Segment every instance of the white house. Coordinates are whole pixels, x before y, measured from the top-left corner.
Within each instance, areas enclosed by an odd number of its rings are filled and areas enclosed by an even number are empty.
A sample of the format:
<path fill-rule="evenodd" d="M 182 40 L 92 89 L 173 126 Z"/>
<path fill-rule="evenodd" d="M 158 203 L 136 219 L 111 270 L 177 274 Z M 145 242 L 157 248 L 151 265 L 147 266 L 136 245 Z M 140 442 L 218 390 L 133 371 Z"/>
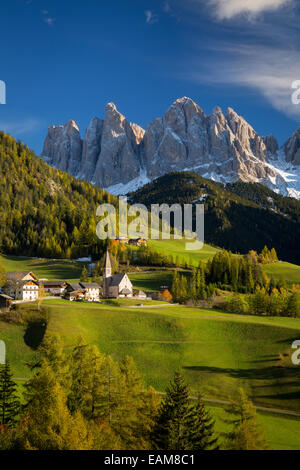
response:
<path fill-rule="evenodd" d="M 39 299 L 39 285 L 37 281 L 27 280 L 29 281 L 7 281 L 7 282 L 3 289 L 5 293 L 16 300 L 33 301 Z"/>
<path fill-rule="evenodd" d="M 100 285 L 97 283 L 90 283 L 80 282 L 79 284 L 84 290 L 84 294 L 85 300 L 90 301 L 99 301 L 100 297 Z"/>
<path fill-rule="evenodd" d="M 48 280 L 41 281 L 41 282 L 47 295 L 53 295 L 58 296 L 62 295 L 67 285 L 67 282 L 65 281 L 58 281 L 52 280 L 48 281 Z"/>
<path fill-rule="evenodd" d="M 11 297 L 16 300 L 33 301 L 39 299 L 39 284 L 36 276 L 31 272 L 7 272 L 7 279 L 6 283 L 3 288 L 3 292 L 4 292 Z"/>

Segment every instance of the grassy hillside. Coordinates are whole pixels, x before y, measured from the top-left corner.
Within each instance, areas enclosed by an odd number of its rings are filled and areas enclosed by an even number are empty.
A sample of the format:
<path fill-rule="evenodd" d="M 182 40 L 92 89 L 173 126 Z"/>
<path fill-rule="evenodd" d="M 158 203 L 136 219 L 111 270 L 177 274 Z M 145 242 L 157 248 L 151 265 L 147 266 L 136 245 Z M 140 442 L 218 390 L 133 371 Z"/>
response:
<path fill-rule="evenodd" d="M 300 250 L 299 246 L 300 232 L 300 201 L 280 196 L 267 189 L 261 189 L 261 185 L 252 186 L 245 183 L 241 188 L 237 185 L 229 185 L 225 187 L 221 184 L 204 178 L 192 172 L 178 172 L 165 175 L 146 185 L 130 195 L 130 201 L 136 203 L 142 203 L 149 207 L 153 204 L 169 204 L 204 203 L 205 209 L 205 242 L 213 245 L 222 247 L 233 252 L 247 253 L 251 249 L 261 252 L 265 245 L 275 248 L 280 259 L 294 263 L 300 264 Z M 269 199 L 273 195 L 272 201 Z"/>
<path fill-rule="evenodd" d="M 218 249 L 208 245 L 204 245 L 204 247 L 200 250 L 195 250 L 189 251 L 185 250 L 185 240 L 149 240 L 149 247 L 153 250 L 161 253 L 167 255 L 172 255 L 174 259 L 179 258 L 180 262 L 187 262 L 189 266 L 192 265 L 198 266 L 200 261 L 207 261 L 210 257 L 211 259 L 218 250 Z"/>
<path fill-rule="evenodd" d="M 0 255 L 0 261 L 6 271 L 32 271 L 41 279 L 51 279 L 58 280 L 56 279 L 69 280 L 78 280 L 81 274 L 82 268 L 85 263 L 73 261 L 65 260 L 39 259 L 15 256 L 4 255 Z"/>
<path fill-rule="evenodd" d="M 258 421 L 263 428 L 270 450 L 300 450 L 300 420 L 281 416 L 280 417 L 267 413 L 258 412 Z M 227 426 L 223 420 L 228 418 L 223 408 L 219 407 L 209 407 L 209 409 L 216 422 L 216 430 L 219 432 L 224 432 L 228 431 Z"/>
<path fill-rule="evenodd" d="M 238 386 L 243 386 L 257 405 L 293 410 L 299 412 L 300 384 L 299 368 L 291 365 L 289 357 L 291 344 L 294 339 L 299 339 L 300 331 L 300 320 L 285 318 L 268 318 L 236 315 L 185 307 L 131 308 L 125 303 L 118 301 L 119 306 L 71 303 L 61 300 L 44 301 L 50 312 L 49 331 L 61 334 L 67 346 L 74 344 L 78 336 L 82 335 L 91 344 L 97 344 L 101 351 L 112 354 L 117 360 L 129 353 L 133 356 L 146 379 L 147 384 L 151 384 L 159 390 L 164 390 L 175 369 L 181 368 L 194 393 L 200 389 L 207 398 L 226 399 L 233 396 Z M 300 421 L 284 417 L 261 413 L 260 418 L 265 427 L 270 445 L 274 448 L 300 448 Z M 29 370 L 24 366 L 34 353 L 24 342 L 24 327 L 11 325 L 0 322 L 0 337 L 7 342 L 8 356 L 12 364 L 14 375 L 18 377 L 29 377 Z M 212 411 L 217 420 L 218 430 L 225 426 L 220 419 L 224 413 L 223 409 L 214 407 Z"/>
<path fill-rule="evenodd" d="M 300 266 L 285 262 L 281 262 L 277 263 L 264 266 L 265 271 L 269 277 L 273 277 L 277 280 L 281 279 L 286 281 L 288 284 L 299 283 L 300 285 Z"/>
<path fill-rule="evenodd" d="M 49 331 L 61 333 L 68 344 L 72 344 L 77 336 L 81 334 L 90 342 L 99 346 L 100 350 L 113 353 L 118 359 L 125 354 L 131 354 L 136 360 L 148 383 L 153 385 L 159 390 L 163 390 L 175 369 L 181 366 L 189 382 L 195 391 L 201 385 L 205 394 L 210 397 L 225 398 L 232 395 L 239 385 L 245 387 L 256 403 L 266 406 L 273 406 L 300 411 L 299 401 L 300 395 L 299 389 L 300 383 L 299 368 L 291 366 L 288 355 L 292 341 L 300 336 L 300 320 L 287 318 L 269 318 L 237 315 L 177 306 L 165 308 L 140 308 L 132 309 L 127 307 L 117 308 L 105 305 L 73 304 L 60 300 L 46 301 L 51 311 Z"/>

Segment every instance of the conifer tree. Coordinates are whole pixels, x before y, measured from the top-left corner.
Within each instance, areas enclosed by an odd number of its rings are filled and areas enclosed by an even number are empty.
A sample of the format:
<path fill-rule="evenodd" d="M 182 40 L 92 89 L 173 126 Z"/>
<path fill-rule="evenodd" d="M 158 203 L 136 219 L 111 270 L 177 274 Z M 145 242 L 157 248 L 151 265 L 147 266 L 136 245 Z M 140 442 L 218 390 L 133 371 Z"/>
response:
<path fill-rule="evenodd" d="M 15 424 L 20 410 L 20 403 L 19 398 L 17 392 L 17 388 L 16 383 L 12 380 L 13 375 L 11 372 L 8 360 L 5 365 L 0 365 L 0 424 L 5 425 L 12 428 Z"/>
<path fill-rule="evenodd" d="M 215 434 L 214 426 L 215 424 L 208 411 L 207 411 L 203 402 L 199 396 L 196 404 L 191 405 L 189 414 L 186 421 L 187 430 L 186 443 L 185 450 L 218 450 L 218 440 Z"/>
<path fill-rule="evenodd" d="M 257 422 L 257 416 L 255 408 L 252 402 L 248 399 L 244 390 L 241 387 L 238 391 L 237 399 L 227 411 L 227 412 L 234 417 L 224 420 L 227 424 L 233 426 L 230 432 L 224 434 L 225 440 L 225 448 L 232 450 L 264 450 L 268 448 L 262 430 Z"/>
<path fill-rule="evenodd" d="M 174 270 L 173 275 L 172 285 L 171 289 L 174 301 L 176 302 L 178 301 L 179 287 L 179 283 L 178 274 L 177 270 Z"/>
<path fill-rule="evenodd" d="M 88 273 L 87 268 L 88 267 L 84 266 L 81 273 L 80 280 L 82 282 L 88 282 Z"/>
<path fill-rule="evenodd" d="M 212 420 L 203 403 L 199 398 L 196 404 L 189 399 L 189 390 L 185 383 L 181 374 L 177 372 L 167 391 L 166 395 L 159 408 L 151 436 L 154 447 L 161 450 L 212 450 L 217 448 L 217 441 L 214 430 L 214 421 Z"/>
<path fill-rule="evenodd" d="M 166 396 L 162 401 L 158 414 L 157 420 L 152 433 L 152 440 L 156 449 L 165 450 L 185 450 L 186 438 L 187 433 L 186 426 L 190 405 L 189 406 L 188 389 L 184 382 L 182 375 L 178 372 L 176 372 L 173 380 L 167 390 Z"/>

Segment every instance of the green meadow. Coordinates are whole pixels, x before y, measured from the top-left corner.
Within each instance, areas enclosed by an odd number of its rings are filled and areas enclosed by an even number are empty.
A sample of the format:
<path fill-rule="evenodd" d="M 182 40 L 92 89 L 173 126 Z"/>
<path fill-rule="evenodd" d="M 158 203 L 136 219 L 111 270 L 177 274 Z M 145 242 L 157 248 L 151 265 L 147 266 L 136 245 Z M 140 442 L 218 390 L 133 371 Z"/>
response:
<path fill-rule="evenodd" d="M 176 260 L 177 256 L 181 263 L 186 263 L 189 265 L 193 265 L 197 266 L 200 261 L 206 261 L 214 256 L 214 254 L 220 249 L 205 244 L 201 250 L 186 250 L 185 247 L 186 243 L 192 243 L 185 240 L 149 240 L 148 244 L 150 249 L 161 253 L 168 256 L 172 256 Z"/>
<path fill-rule="evenodd" d="M 300 285 L 300 266 L 285 262 L 280 262 L 264 266 L 265 271 L 269 277 L 273 277 L 277 280 L 281 279 L 286 281 L 288 284 L 299 283 Z"/>
<path fill-rule="evenodd" d="M 148 385 L 152 385 L 159 391 L 164 391 L 175 370 L 181 369 L 194 394 L 200 391 L 206 398 L 226 401 L 235 396 L 238 387 L 242 386 L 257 406 L 287 410 L 300 414 L 300 368 L 291 364 L 291 343 L 300 338 L 300 319 L 229 314 L 213 310 L 182 306 L 163 306 L 157 301 L 113 300 L 97 304 L 68 302 L 60 299 L 44 300 L 43 305 L 49 312 L 48 332 L 61 334 L 67 348 L 73 346 L 81 335 L 88 343 L 97 345 L 102 352 L 110 354 L 117 360 L 128 354 L 133 356 Z M 31 375 L 27 364 L 36 354 L 30 342 L 26 324 L 17 325 L 0 321 L 0 339 L 5 341 L 14 376 L 19 379 L 27 378 Z M 82 269 L 82 263 L 62 260 L 34 259 L 1 255 L 1 261 L 7 270 L 34 271 L 40 278 L 78 280 Z M 263 426 L 270 448 L 275 449 L 300 449 L 300 418 L 259 411 L 259 420 Z M 185 261 L 195 265 L 212 257 L 217 250 L 208 246 L 198 252 L 185 252 L 183 241 L 150 241 L 151 248 L 176 257 L 186 256 Z M 170 286 L 172 281 L 172 269 L 158 269 L 129 274 L 135 287 L 146 291 L 156 291 L 163 285 Z M 300 283 L 300 267 L 284 262 L 264 266 L 266 273 L 276 279 L 285 279 L 289 284 Z M 209 407 L 215 419 L 218 432 L 226 430 L 224 407 L 210 403 Z"/>
<path fill-rule="evenodd" d="M 40 279 L 67 280 L 78 280 L 81 274 L 82 268 L 85 263 L 68 260 L 57 260 L 36 258 L 32 258 L 9 255 L 0 255 L 0 261 L 6 271 L 33 271 Z"/>
<path fill-rule="evenodd" d="M 49 311 L 48 332 L 61 334 L 67 348 L 73 346 L 79 336 L 83 336 L 88 343 L 97 345 L 101 351 L 120 359 L 127 354 L 133 356 L 148 385 L 153 385 L 158 391 L 164 391 L 175 370 L 181 369 L 194 394 L 199 391 L 207 398 L 227 400 L 234 396 L 239 385 L 244 387 L 256 405 L 293 411 L 300 413 L 300 368 L 292 365 L 290 359 L 292 341 L 300 338 L 300 319 L 260 317 L 227 314 L 212 310 L 205 310 L 180 306 L 153 307 L 159 303 L 148 303 L 149 307 L 133 307 L 132 302 L 122 301 L 101 304 L 73 303 L 63 300 L 44 300 L 44 305 Z M 300 420 L 266 413 L 259 413 L 260 419 L 265 429 L 271 448 L 300 449 Z M 7 344 L 8 357 L 12 364 L 14 376 L 20 378 L 29 377 L 30 373 L 25 364 L 36 354 L 24 343 L 25 333 L 25 325 L 21 326 L 0 322 L 0 336 Z M 211 410 L 217 421 L 217 427 L 221 430 L 224 425 L 222 419 L 224 412 L 222 408 L 213 406 Z"/>

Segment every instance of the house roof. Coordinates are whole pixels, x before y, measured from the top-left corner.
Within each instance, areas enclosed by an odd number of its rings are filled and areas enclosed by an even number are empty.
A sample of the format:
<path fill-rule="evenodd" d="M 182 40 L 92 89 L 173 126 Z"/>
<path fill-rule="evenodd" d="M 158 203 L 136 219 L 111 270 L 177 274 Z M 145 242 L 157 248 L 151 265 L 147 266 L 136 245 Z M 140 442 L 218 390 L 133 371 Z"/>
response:
<path fill-rule="evenodd" d="M 72 292 L 77 291 L 82 291 L 83 289 L 80 284 L 74 284 L 68 283 L 68 287 L 72 287 L 70 288 L 74 291 Z"/>
<path fill-rule="evenodd" d="M 61 285 L 66 284 L 66 281 L 58 280 L 51 280 L 49 281 L 42 281 L 42 284 L 45 286 L 63 286 Z"/>
<path fill-rule="evenodd" d="M 8 300 L 13 300 L 12 297 L 9 296 L 5 294 L 0 294 L 0 297 L 4 298 Z"/>
<path fill-rule="evenodd" d="M 29 271 L 14 271 L 12 272 L 7 272 L 6 274 L 7 280 L 22 280 L 25 276 L 30 275 L 34 278 L 37 279 L 33 272 Z"/>
<path fill-rule="evenodd" d="M 95 288 L 100 288 L 100 285 L 97 283 L 88 283 L 80 282 L 80 286 L 81 286 L 86 289 Z"/>
<path fill-rule="evenodd" d="M 38 282 L 34 280 L 28 279 L 30 280 L 21 280 L 17 279 L 17 280 L 8 279 L 6 282 L 4 287 L 11 288 L 13 288 L 23 286 L 31 282 L 37 285 L 38 285 Z"/>

